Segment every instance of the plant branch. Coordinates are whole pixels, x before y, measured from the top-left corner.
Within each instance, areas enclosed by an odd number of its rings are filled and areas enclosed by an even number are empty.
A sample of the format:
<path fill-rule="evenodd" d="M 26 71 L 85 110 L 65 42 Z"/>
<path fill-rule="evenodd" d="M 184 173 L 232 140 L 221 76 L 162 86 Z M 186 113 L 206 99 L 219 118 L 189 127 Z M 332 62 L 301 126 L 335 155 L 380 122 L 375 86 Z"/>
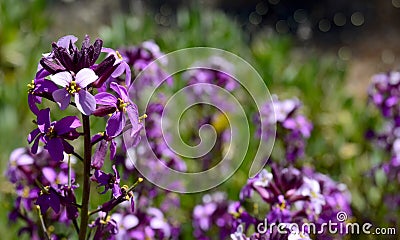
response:
<path fill-rule="evenodd" d="M 43 217 L 40 211 L 40 207 L 38 205 L 37 207 L 38 213 L 42 229 L 47 240 L 50 240 L 50 236 L 48 232 L 47 231 L 44 221 Z"/>
<path fill-rule="evenodd" d="M 89 209 L 90 189 L 90 180 L 91 156 L 91 152 L 92 148 L 91 144 L 90 127 L 90 123 L 89 116 L 82 114 L 83 125 L 84 135 L 84 175 L 82 203 L 81 214 L 80 229 L 79 236 L 79 240 L 85 240 L 87 231 L 89 217 L 88 213 Z"/>
<path fill-rule="evenodd" d="M 81 156 L 77 153 L 76 152 L 72 152 L 71 154 L 78 158 L 82 163 L 83 161 L 84 160 L 82 156 Z"/>

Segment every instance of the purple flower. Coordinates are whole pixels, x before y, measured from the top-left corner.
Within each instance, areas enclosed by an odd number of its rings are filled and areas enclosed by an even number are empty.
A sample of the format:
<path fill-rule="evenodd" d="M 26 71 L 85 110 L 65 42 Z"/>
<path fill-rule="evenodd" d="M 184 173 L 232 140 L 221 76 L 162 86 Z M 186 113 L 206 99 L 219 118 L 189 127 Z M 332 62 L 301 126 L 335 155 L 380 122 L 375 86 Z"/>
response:
<path fill-rule="evenodd" d="M 296 98 L 283 100 L 279 100 L 274 94 L 272 102 L 268 102 L 263 105 L 260 113 L 263 118 L 267 120 L 263 122 L 268 126 L 263 127 L 268 130 L 262 133 L 268 137 L 265 139 L 269 139 L 270 135 L 273 134 L 274 125 L 276 125 L 277 129 L 276 135 L 278 140 L 282 141 L 285 148 L 284 150 L 286 154 L 286 162 L 293 163 L 298 159 L 303 156 L 306 144 L 306 140 L 310 137 L 313 126 L 311 122 L 303 115 L 300 114 L 298 110 L 301 105 L 300 101 Z M 254 120 L 260 125 L 260 120 L 257 115 Z M 258 129 L 258 134 L 261 134 L 260 130 L 260 126 Z"/>
<path fill-rule="evenodd" d="M 65 139 L 72 140 L 78 138 L 79 134 L 75 129 L 81 126 L 81 124 L 78 118 L 74 116 L 69 116 L 65 117 L 58 121 L 50 122 L 50 109 L 48 108 L 46 109 L 40 110 L 37 116 L 37 120 L 38 128 L 32 131 L 28 136 L 28 142 L 30 143 L 34 142 L 31 149 L 32 153 L 36 153 L 37 152 L 39 140 L 45 143 L 45 149 L 47 149 L 50 155 L 54 160 L 59 161 L 63 160 L 64 156 L 63 151 L 70 153 L 73 151 L 73 147 L 69 143 L 65 141 Z"/>
<path fill-rule="evenodd" d="M 66 71 L 57 73 L 54 75 L 50 76 L 51 81 L 64 88 L 54 91 L 52 95 L 54 99 L 58 104 L 61 110 L 65 110 L 70 103 L 72 94 L 75 98 L 75 102 L 77 107 L 82 113 L 86 115 L 90 115 L 96 108 L 96 101 L 94 97 L 87 91 L 85 89 L 88 85 L 94 82 L 98 77 L 92 69 L 84 68 L 79 71 L 76 75 L 70 72 Z"/>
<path fill-rule="evenodd" d="M 105 212 L 99 212 L 99 217 L 88 226 L 92 228 L 93 228 L 97 227 L 93 239 L 114 239 L 113 236 L 117 234 L 119 230 L 118 229 L 118 225 L 116 221 L 109 216 L 108 215 L 107 217 Z"/>
<path fill-rule="evenodd" d="M 312 128 L 312 124 L 303 116 L 301 115 L 299 115 L 292 118 L 287 118 L 281 125 L 287 129 L 294 131 L 299 131 L 302 135 L 302 136 L 306 138 L 310 137 Z"/>
<path fill-rule="evenodd" d="M 139 123 L 139 119 L 137 106 L 130 100 L 126 88 L 114 82 L 112 82 L 109 87 L 117 93 L 118 97 L 106 92 L 101 92 L 95 96 L 96 102 L 100 105 L 102 105 L 110 108 L 114 111 L 107 122 L 106 131 L 107 136 L 111 137 L 115 137 L 119 135 L 122 131 L 125 126 L 126 120 L 125 112 L 127 113 L 130 121 L 132 125 L 132 129 L 131 136 L 133 137 L 139 134 L 141 127 Z"/>
<path fill-rule="evenodd" d="M 44 78 L 50 74 L 46 70 L 42 69 L 37 73 L 35 78 L 31 83 L 27 85 L 28 87 L 28 104 L 32 112 L 36 115 L 38 114 L 39 110 L 36 104 L 40 104 L 42 100 L 42 97 L 52 100 L 53 99 L 52 94 L 52 93 L 58 89 L 56 85 L 52 82 Z"/>
<path fill-rule="evenodd" d="M 39 196 L 35 204 L 39 206 L 40 208 L 41 213 L 43 216 L 50 207 L 57 213 L 60 213 L 61 203 L 60 197 L 58 194 L 56 190 L 51 187 L 45 187 L 45 189 L 41 191 Z"/>
<path fill-rule="evenodd" d="M 110 55 L 114 56 L 116 60 L 114 64 L 114 66 L 117 66 L 113 73 L 111 75 L 112 78 L 116 78 L 120 76 L 124 73 L 125 73 L 125 78 L 126 86 L 128 86 L 129 87 L 131 83 L 131 71 L 130 67 L 127 62 L 128 60 L 127 58 L 122 56 L 119 52 L 114 50 L 110 48 L 102 48 L 102 52 L 108 53 Z"/>
<path fill-rule="evenodd" d="M 59 39 L 57 43 L 52 44 L 53 49 L 50 54 L 46 54 L 40 61 L 41 66 L 52 74 L 59 72 L 66 71 L 70 71 L 75 73 L 79 72 L 82 68 L 88 68 L 93 66 L 100 55 L 102 46 L 103 43 L 101 39 L 96 39 L 93 45 L 90 44 L 90 38 L 86 35 L 80 51 L 74 44 L 77 40 L 76 36 L 69 35 Z"/>
<path fill-rule="evenodd" d="M 120 181 L 120 177 L 118 172 L 116 169 L 115 164 L 111 167 L 113 168 L 114 174 L 107 174 L 100 170 L 96 169 L 91 179 L 96 182 L 98 183 L 98 187 L 105 186 L 104 191 L 99 194 L 103 194 L 106 192 L 110 189 L 112 189 L 112 191 L 114 198 L 118 198 L 121 194 L 121 189 L 119 185 Z"/>

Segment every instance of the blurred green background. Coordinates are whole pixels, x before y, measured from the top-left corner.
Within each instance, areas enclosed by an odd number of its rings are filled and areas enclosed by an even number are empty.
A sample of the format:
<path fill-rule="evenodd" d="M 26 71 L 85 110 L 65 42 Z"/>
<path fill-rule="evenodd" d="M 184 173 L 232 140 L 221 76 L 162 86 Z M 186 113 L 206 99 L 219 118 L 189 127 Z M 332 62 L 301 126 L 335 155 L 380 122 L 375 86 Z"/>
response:
<path fill-rule="evenodd" d="M 250 1 L 247 5 L 250 10 L 244 17 L 233 10 L 227 11 L 237 5 L 224 3 L 228 7 L 222 9 L 208 1 L 180 5 L 176 0 L 169 5 L 154 1 L 149 4 L 139 1 L 79 1 L 65 2 L 38 0 L 21 1 L 1 0 L 0 6 L 0 173 L 6 169 L 9 155 L 13 149 L 27 145 L 26 136 L 33 127 L 33 114 L 29 112 L 27 104 L 27 84 L 32 80 L 42 53 L 51 51 L 51 43 L 66 34 L 73 34 L 82 39 L 85 33 L 93 38 L 102 37 L 106 46 L 113 47 L 135 45 L 145 40 L 153 39 L 165 53 L 187 47 L 207 46 L 225 49 L 242 57 L 257 69 L 273 94 L 278 94 L 281 99 L 297 97 L 304 103 L 303 110 L 315 126 L 307 146 L 304 164 L 313 166 L 318 170 L 347 185 L 353 196 L 352 206 L 357 221 L 370 221 L 386 227 L 382 190 L 396 191 L 386 181 L 385 177 L 381 172 L 369 179 L 365 173 L 374 165 L 390 157 L 365 140 L 365 132 L 369 129 L 379 129 L 380 123 L 377 111 L 367 105 L 366 94 L 370 74 L 379 70 L 387 70 L 396 65 L 395 49 L 389 51 L 391 44 L 382 49 L 382 43 L 370 42 L 377 49 L 374 55 L 360 51 L 356 38 L 353 42 L 339 38 L 340 34 L 361 31 L 351 26 L 341 32 L 332 26 L 328 31 L 318 22 L 309 28 L 317 33 L 306 39 L 297 33 L 301 24 L 294 30 L 289 27 L 284 32 L 278 22 L 271 23 L 279 12 L 276 4 Z M 12 206 L 13 188 L 1 174 L 0 179 L 0 229 L 3 239 L 16 239 L 17 226 L 8 224 L 7 210 Z M 247 171 L 241 169 L 227 182 L 217 189 L 227 191 L 232 199 L 237 199 L 240 188 L 247 179 Z M 199 202 L 201 194 L 182 196 L 182 213 L 189 217 L 194 203 Z M 366 33 L 378 25 L 368 25 L 368 12 L 365 16 Z M 184 236 L 190 236 L 190 222 L 184 226 Z M 265 6 L 270 10 L 265 14 Z"/>

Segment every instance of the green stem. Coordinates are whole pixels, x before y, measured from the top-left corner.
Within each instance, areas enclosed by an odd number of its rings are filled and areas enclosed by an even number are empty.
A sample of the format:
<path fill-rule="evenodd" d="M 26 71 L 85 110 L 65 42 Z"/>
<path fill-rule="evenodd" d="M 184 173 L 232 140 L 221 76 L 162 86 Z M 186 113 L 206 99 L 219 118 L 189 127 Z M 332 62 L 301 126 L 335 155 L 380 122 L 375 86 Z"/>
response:
<path fill-rule="evenodd" d="M 47 240 L 50 240 L 50 236 L 45 225 L 43 217 L 40 211 L 40 207 L 38 205 L 37 207 L 38 213 L 41 225 L 44 235 Z"/>
<path fill-rule="evenodd" d="M 90 185 L 90 179 L 91 157 L 91 152 L 92 148 L 91 144 L 90 127 L 90 121 L 88 116 L 82 114 L 83 125 L 84 135 L 84 168 L 83 192 L 82 201 L 81 218 L 80 225 L 79 240 L 85 240 L 87 231 L 89 217 L 88 213 L 89 209 Z"/>

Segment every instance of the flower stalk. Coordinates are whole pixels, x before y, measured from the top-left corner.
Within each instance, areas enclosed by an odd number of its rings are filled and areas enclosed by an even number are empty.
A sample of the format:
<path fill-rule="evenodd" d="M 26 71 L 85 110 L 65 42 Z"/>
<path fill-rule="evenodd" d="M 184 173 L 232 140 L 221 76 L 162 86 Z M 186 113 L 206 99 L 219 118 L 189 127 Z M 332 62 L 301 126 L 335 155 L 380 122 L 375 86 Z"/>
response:
<path fill-rule="evenodd" d="M 91 144 L 90 127 L 90 123 L 89 116 L 82 114 L 83 127 L 84 131 L 84 171 L 83 178 L 84 176 L 83 185 L 82 205 L 81 214 L 81 220 L 80 225 L 79 240 L 85 240 L 87 231 L 89 215 L 88 214 L 89 210 L 90 188 L 90 177 L 91 155 L 92 146 Z"/>

